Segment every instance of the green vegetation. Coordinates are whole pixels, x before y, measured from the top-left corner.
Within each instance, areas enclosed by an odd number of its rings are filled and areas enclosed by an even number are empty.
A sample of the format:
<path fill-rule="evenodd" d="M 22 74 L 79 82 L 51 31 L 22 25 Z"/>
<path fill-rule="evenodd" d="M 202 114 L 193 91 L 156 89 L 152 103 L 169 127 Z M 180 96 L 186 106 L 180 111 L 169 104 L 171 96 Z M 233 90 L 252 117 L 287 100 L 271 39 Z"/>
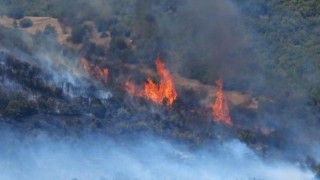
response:
<path fill-rule="evenodd" d="M 47 25 L 44 30 L 43 32 L 44 36 L 48 36 L 53 38 L 57 38 L 57 34 L 56 29 L 52 26 L 51 25 Z"/>
<path fill-rule="evenodd" d="M 23 100 L 10 100 L 3 113 L 6 116 L 17 118 L 20 118 L 28 116 L 36 113 L 36 110 L 35 103 L 31 101 Z"/>
<path fill-rule="evenodd" d="M 71 42 L 72 42 L 76 44 L 82 43 L 85 39 L 86 38 L 88 38 L 88 36 L 91 32 L 92 30 L 89 26 L 77 25 L 72 28 L 72 33 L 70 38 Z"/>
<path fill-rule="evenodd" d="M 23 28 L 27 28 L 32 26 L 33 24 L 32 20 L 27 18 L 23 19 L 22 19 L 19 24 L 20 24 L 20 27 Z"/>
<path fill-rule="evenodd" d="M 76 50 L 59 45 L 56 41 L 57 33 L 53 26 L 46 26 L 44 32 L 38 32 L 27 41 L 24 34 L 18 30 L 17 20 L 12 27 L 16 29 L 10 30 L 0 27 L 0 44 L 14 47 L 31 56 L 35 53 L 40 44 L 48 44 L 48 39 L 43 37 L 53 37 L 51 44 L 60 51 L 73 57 L 80 54 L 102 66 L 112 62 L 119 66 L 123 63 L 142 63 L 154 68 L 154 60 L 159 51 L 167 68 L 176 72 L 185 77 L 196 79 L 205 84 L 214 84 L 214 80 L 223 78 L 225 90 L 235 90 L 243 92 L 251 91 L 254 97 L 263 95 L 273 100 L 273 102 L 263 101 L 259 102 L 259 110 L 252 112 L 250 110 L 233 107 L 231 116 L 242 122 L 260 118 L 268 114 L 273 114 L 277 127 L 286 120 L 293 122 L 297 119 L 301 120 L 302 128 L 316 131 L 320 123 L 320 44 L 320 4 L 315 0 L 304 1 L 290 0 L 286 1 L 274 0 L 233 0 L 239 10 L 236 18 L 214 16 L 215 9 L 209 11 L 209 15 L 201 11 L 207 7 L 199 7 L 199 14 L 188 10 L 187 1 L 175 0 L 158 1 L 154 0 L 135 1 L 129 0 L 111 0 L 104 4 L 107 12 L 101 11 L 87 0 L 5 0 L 0 2 L 0 12 L 16 19 L 21 19 L 20 27 L 25 28 L 33 25 L 25 16 L 48 16 L 58 18 L 64 27 L 72 27 L 72 33 L 69 39 L 73 44 L 82 44 L 80 52 L 74 53 Z M 216 137 L 212 134 L 222 134 L 219 140 L 223 140 L 226 135 L 216 131 L 218 128 L 209 117 L 195 117 L 180 106 L 181 98 L 174 107 L 176 111 L 155 105 L 144 99 L 130 99 L 120 90 L 116 88 L 120 85 L 111 81 L 108 86 L 114 94 L 107 102 L 94 98 L 78 98 L 64 97 L 62 90 L 38 77 L 46 73 L 34 65 L 9 57 L 7 63 L 10 68 L 1 71 L 7 73 L 9 77 L 25 87 L 29 91 L 39 96 L 34 100 L 14 98 L 17 92 L 10 94 L 0 92 L 0 113 L 6 118 L 37 118 L 38 113 L 51 118 L 49 123 L 58 129 L 76 127 L 73 133 L 79 133 L 80 129 L 103 132 L 117 136 L 145 133 L 154 133 L 188 142 L 198 146 L 202 141 Z M 235 136 L 248 144 L 256 144 L 260 142 L 272 142 L 277 148 L 282 148 L 285 141 L 283 129 L 279 128 L 268 137 L 251 130 L 238 130 Z M 89 41 L 93 31 L 90 26 L 84 25 L 84 21 L 94 21 L 102 38 L 107 37 L 111 38 L 109 49 Z M 191 99 L 186 100 L 193 108 L 199 105 Z M 192 97 L 197 93 L 190 90 L 186 98 Z M 123 69 L 113 71 L 109 74 L 116 76 Z M 38 118 L 35 124 L 40 127 L 42 120 Z M 140 78 L 141 84 L 146 78 Z M 157 82 L 157 77 L 151 77 Z"/>

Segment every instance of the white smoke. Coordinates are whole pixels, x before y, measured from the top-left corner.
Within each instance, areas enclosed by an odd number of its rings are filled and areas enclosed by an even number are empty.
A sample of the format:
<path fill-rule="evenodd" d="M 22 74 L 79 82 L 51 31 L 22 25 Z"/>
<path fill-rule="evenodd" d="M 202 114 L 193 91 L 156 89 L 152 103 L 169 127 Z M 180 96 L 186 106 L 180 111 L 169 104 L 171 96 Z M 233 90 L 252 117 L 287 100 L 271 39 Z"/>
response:
<path fill-rule="evenodd" d="M 129 179 L 184 179 L 233 180 L 244 179 L 283 180 L 287 179 L 294 180 L 314 179 L 314 175 L 310 170 L 302 169 L 296 165 L 284 162 L 268 161 L 264 160 L 256 154 L 244 144 L 235 140 L 212 146 L 211 150 L 191 150 L 183 146 L 174 145 L 164 140 L 156 138 L 152 138 L 127 142 L 123 141 L 117 142 L 107 138 L 101 138 L 93 137 L 77 142 L 68 142 L 50 140 L 43 137 L 23 145 L 14 141 L 8 141 L 5 135 L 1 137 L 0 175 L 0 179 L 5 180 L 37 179 L 46 180 L 70 180 L 74 179 L 81 180 Z"/>

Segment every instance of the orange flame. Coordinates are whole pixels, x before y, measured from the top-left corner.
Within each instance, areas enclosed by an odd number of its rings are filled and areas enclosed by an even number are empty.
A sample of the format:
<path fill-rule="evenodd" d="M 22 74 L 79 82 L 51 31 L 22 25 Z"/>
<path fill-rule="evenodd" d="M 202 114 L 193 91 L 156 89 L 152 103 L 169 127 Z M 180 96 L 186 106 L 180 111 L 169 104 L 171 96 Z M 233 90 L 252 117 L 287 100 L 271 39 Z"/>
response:
<path fill-rule="evenodd" d="M 83 66 L 83 68 L 86 72 L 89 68 L 89 66 L 87 60 L 85 58 L 81 58 L 81 62 Z"/>
<path fill-rule="evenodd" d="M 103 73 L 104 71 L 104 82 L 106 85 L 108 81 L 109 69 L 108 68 L 104 68 Z"/>
<path fill-rule="evenodd" d="M 89 64 L 85 58 L 81 58 L 81 62 L 83 66 L 83 69 L 86 71 L 92 76 L 99 80 L 101 79 L 105 82 L 103 83 L 107 83 L 109 71 L 108 68 L 106 68 L 102 70 L 101 69 L 100 67 L 94 64 L 90 64 L 89 66 Z"/>
<path fill-rule="evenodd" d="M 261 131 L 263 134 L 267 136 L 270 135 L 271 132 L 269 131 L 271 130 L 265 129 L 262 128 Z"/>
<path fill-rule="evenodd" d="M 125 84 L 126 86 L 126 90 L 131 94 L 135 94 L 135 85 L 128 81 L 127 80 Z"/>
<path fill-rule="evenodd" d="M 136 90 L 134 84 L 131 84 L 128 80 L 126 83 L 126 90 L 131 94 L 133 94 L 137 96 L 142 96 L 147 99 L 149 99 L 153 101 L 158 104 L 162 104 L 166 99 L 166 105 L 170 107 L 177 98 L 177 93 L 174 87 L 173 77 L 172 76 L 169 72 L 169 71 L 165 69 L 164 64 L 160 59 L 159 53 L 156 59 L 157 73 L 161 78 L 159 85 L 153 82 L 151 78 L 150 77 L 147 79 L 147 83 L 144 84 L 144 90 L 140 91 L 140 92 Z"/>
<path fill-rule="evenodd" d="M 215 121 L 218 122 L 222 122 L 228 125 L 232 125 L 231 119 L 229 113 L 229 108 L 227 103 L 227 99 L 224 95 L 223 97 L 223 87 L 222 80 L 220 79 L 216 81 L 216 83 L 219 87 L 217 93 L 217 98 L 215 103 L 210 106 L 212 106 L 213 114 L 214 118 L 215 116 Z"/>

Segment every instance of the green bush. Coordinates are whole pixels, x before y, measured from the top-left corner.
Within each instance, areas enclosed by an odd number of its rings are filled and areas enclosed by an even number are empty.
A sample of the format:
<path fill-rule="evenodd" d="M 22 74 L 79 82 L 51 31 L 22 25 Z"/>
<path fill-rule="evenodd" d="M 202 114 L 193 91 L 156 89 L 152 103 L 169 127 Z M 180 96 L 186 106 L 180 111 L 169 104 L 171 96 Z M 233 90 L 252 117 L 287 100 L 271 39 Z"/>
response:
<path fill-rule="evenodd" d="M 47 99 L 42 99 L 38 100 L 39 111 L 46 114 L 50 114 L 55 112 L 55 100 L 53 98 L 49 98 Z"/>
<path fill-rule="evenodd" d="M 248 130 L 244 130 L 238 133 L 238 138 L 242 141 L 243 141 L 248 144 L 252 144 L 256 142 L 257 140 L 257 138 L 254 132 Z"/>
<path fill-rule="evenodd" d="M 87 35 L 91 33 L 92 29 L 89 26 L 77 25 L 72 28 L 71 38 L 70 36 L 70 41 L 76 44 L 82 43 L 85 37 L 87 37 Z"/>
<path fill-rule="evenodd" d="M 18 28 L 18 24 L 16 20 L 13 22 L 13 28 Z"/>
<path fill-rule="evenodd" d="M 20 23 L 19 23 L 21 28 L 27 28 L 32 26 L 33 24 L 32 20 L 27 18 L 22 20 L 21 19 Z"/>
<path fill-rule="evenodd" d="M 54 38 L 58 37 L 57 36 L 57 33 L 55 27 L 54 27 L 50 25 L 46 25 L 46 26 L 43 32 L 44 35 L 47 36 Z"/>
<path fill-rule="evenodd" d="M 100 118 L 104 118 L 105 116 L 106 110 L 104 106 L 99 99 L 95 98 L 94 98 L 91 103 L 90 106 L 90 112 L 96 116 L 96 117 Z"/>
<path fill-rule="evenodd" d="M 73 104 L 62 103 L 61 105 L 60 103 L 58 110 L 59 108 L 60 114 L 65 115 L 73 116 L 74 115 L 79 115 L 81 114 L 80 109 L 79 107 Z"/>
<path fill-rule="evenodd" d="M 10 117 L 19 118 L 32 115 L 36 113 L 37 111 L 35 103 L 30 101 L 24 100 L 10 100 L 8 104 L 4 111 L 4 116 Z"/>
<path fill-rule="evenodd" d="M 16 19 L 22 19 L 24 16 L 24 14 L 21 8 L 12 8 L 8 14 L 8 17 Z"/>

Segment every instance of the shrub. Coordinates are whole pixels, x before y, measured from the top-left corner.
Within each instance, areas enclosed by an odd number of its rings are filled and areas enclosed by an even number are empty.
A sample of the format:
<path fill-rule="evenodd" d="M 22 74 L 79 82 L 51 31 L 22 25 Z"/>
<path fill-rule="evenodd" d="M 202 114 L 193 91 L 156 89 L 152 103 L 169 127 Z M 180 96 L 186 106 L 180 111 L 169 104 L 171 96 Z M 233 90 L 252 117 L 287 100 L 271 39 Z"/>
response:
<path fill-rule="evenodd" d="M 12 8 L 8 14 L 8 17 L 16 19 L 22 19 L 24 16 L 24 14 L 21 8 L 13 8 L 13 10 Z"/>
<path fill-rule="evenodd" d="M 88 26 L 81 26 L 77 25 L 72 28 L 72 31 L 70 39 L 72 42 L 77 44 L 82 43 L 85 37 L 86 37 L 88 33 L 91 33 L 92 29 Z"/>
<path fill-rule="evenodd" d="M 46 25 L 45 30 L 44 28 L 43 34 L 50 37 L 55 38 L 57 37 L 57 33 L 55 27 L 54 27 L 50 25 Z"/>
<path fill-rule="evenodd" d="M 39 111 L 43 113 L 48 114 L 54 113 L 55 109 L 55 100 L 53 98 L 50 98 L 46 99 L 42 99 L 38 100 Z"/>
<path fill-rule="evenodd" d="M 27 28 L 32 26 L 33 24 L 32 20 L 27 18 L 22 20 L 21 19 L 20 23 L 19 23 L 21 28 Z"/>
<path fill-rule="evenodd" d="M 90 112 L 96 116 L 96 117 L 100 118 L 104 118 L 106 111 L 105 107 L 103 105 L 99 99 L 95 98 L 94 98 L 91 103 L 90 106 Z"/>
<path fill-rule="evenodd" d="M 60 112 L 60 114 L 65 115 L 73 116 L 74 115 L 79 115 L 81 114 L 80 109 L 79 107 L 73 104 L 62 103 L 58 106 L 60 107 L 58 108 Z"/>
<path fill-rule="evenodd" d="M 18 28 L 18 24 L 16 20 L 13 22 L 13 28 L 16 28 L 14 29 Z"/>
<path fill-rule="evenodd" d="M 239 139 L 242 141 L 243 141 L 248 144 L 252 144 L 256 142 L 257 140 L 257 138 L 255 134 L 254 133 L 254 132 L 247 130 L 242 130 L 244 131 L 240 131 L 238 134 Z"/>
<path fill-rule="evenodd" d="M 101 33 L 100 38 L 104 38 L 108 37 L 108 35 L 105 31 Z"/>
<path fill-rule="evenodd" d="M 25 100 L 10 100 L 6 108 L 5 109 L 3 114 L 8 117 L 20 118 L 23 117 L 32 115 L 36 113 L 37 112 L 36 108 L 35 103 Z"/>

